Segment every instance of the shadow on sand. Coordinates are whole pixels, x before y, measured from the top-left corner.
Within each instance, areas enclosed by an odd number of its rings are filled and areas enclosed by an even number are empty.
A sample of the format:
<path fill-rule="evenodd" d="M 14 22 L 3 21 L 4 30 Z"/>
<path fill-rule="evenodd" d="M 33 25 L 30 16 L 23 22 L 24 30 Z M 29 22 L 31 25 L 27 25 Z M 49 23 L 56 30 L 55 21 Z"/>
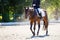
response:
<path fill-rule="evenodd" d="M 29 38 L 25 38 L 27 39 L 38 38 L 42 38 L 50 36 L 51 35 L 41 35 L 39 36 L 32 36 Z"/>
<path fill-rule="evenodd" d="M 30 38 L 40 37 L 38 38 L 43 38 L 48 36 L 50 35 L 42 35 L 38 36 L 33 36 Z"/>

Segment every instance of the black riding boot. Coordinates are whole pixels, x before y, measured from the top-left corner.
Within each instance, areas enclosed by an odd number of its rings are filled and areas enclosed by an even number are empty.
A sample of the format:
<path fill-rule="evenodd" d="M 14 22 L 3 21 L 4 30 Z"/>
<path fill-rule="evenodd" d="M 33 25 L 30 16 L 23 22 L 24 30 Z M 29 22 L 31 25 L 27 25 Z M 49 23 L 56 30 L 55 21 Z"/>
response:
<path fill-rule="evenodd" d="M 41 13 L 40 12 L 39 15 L 41 19 L 42 17 Z"/>

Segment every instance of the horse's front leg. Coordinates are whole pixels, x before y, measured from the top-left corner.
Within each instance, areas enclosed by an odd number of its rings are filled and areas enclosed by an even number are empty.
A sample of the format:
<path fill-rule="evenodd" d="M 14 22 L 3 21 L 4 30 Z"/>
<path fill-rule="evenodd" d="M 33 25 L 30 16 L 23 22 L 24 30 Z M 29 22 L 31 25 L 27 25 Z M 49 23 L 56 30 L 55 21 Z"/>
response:
<path fill-rule="evenodd" d="M 30 29 L 33 35 L 34 37 L 35 35 L 35 34 L 32 29 L 33 21 L 30 21 Z"/>
<path fill-rule="evenodd" d="M 37 36 L 38 36 L 40 28 L 40 19 L 38 19 L 38 27 Z"/>
<path fill-rule="evenodd" d="M 34 35 L 35 33 L 36 25 L 36 21 L 34 21 Z"/>

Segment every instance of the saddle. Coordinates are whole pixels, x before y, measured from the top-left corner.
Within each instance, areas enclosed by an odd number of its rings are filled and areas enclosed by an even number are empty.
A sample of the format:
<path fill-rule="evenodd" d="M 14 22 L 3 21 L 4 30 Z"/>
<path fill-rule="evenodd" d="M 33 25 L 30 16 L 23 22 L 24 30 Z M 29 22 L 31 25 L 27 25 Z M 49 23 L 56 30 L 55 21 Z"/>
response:
<path fill-rule="evenodd" d="M 38 11 L 37 16 L 38 14 L 41 18 L 45 16 L 45 14 L 44 9 L 38 8 Z"/>
<path fill-rule="evenodd" d="M 42 18 L 42 14 L 41 11 L 40 13 L 38 9 L 34 9 L 35 14 L 39 17 Z"/>
<path fill-rule="evenodd" d="M 35 14 L 33 15 L 36 15 L 41 18 L 45 16 L 45 14 L 44 9 L 39 8 L 37 9 L 32 8 L 34 7 L 29 7 L 29 9 L 33 9 Z"/>

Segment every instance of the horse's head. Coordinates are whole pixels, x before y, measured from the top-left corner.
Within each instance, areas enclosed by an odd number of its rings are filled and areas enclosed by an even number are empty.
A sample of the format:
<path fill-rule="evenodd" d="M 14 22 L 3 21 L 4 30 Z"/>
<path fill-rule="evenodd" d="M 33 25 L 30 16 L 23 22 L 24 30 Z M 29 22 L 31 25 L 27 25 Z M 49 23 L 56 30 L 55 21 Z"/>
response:
<path fill-rule="evenodd" d="M 33 11 L 33 8 L 31 7 L 25 7 L 25 18 L 27 18 L 27 16 L 31 15 Z"/>
<path fill-rule="evenodd" d="M 25 18 L 27 18 L 28 14 L 29 7 L 28 9 L 28 7 L 24 7 L 25 13 Z"/>

